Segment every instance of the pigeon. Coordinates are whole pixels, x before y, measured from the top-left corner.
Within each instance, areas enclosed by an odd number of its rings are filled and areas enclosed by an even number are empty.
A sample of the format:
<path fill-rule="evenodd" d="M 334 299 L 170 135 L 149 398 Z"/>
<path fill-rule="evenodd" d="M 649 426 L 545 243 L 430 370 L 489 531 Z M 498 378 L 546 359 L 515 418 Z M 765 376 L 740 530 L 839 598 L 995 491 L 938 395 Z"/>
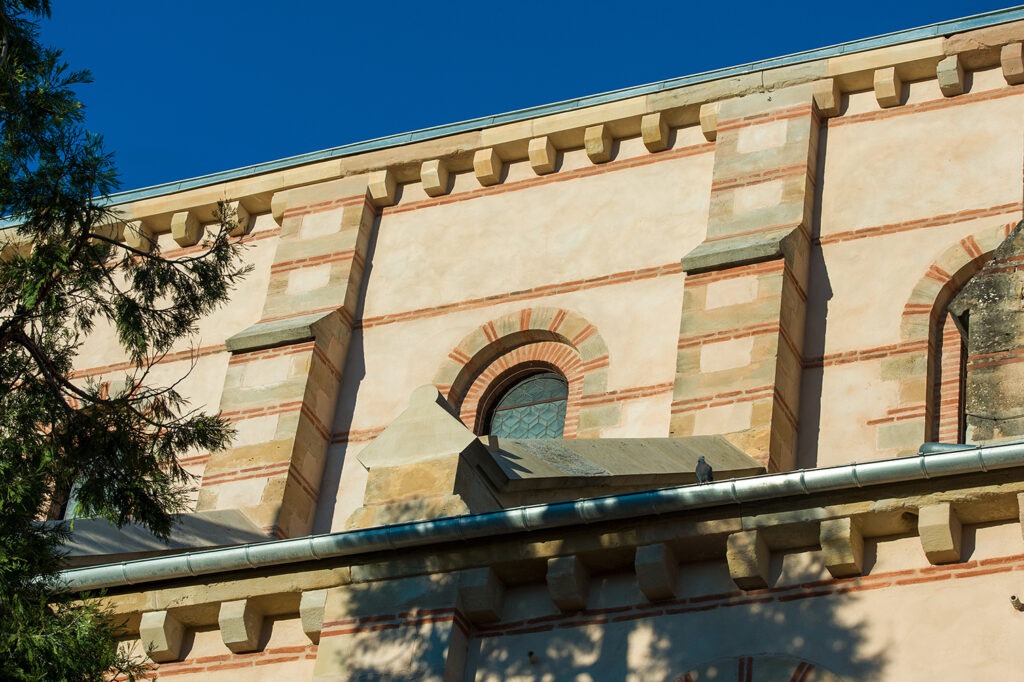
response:
<path fill-rule="evenodd" d="M 713 481 L 713 469 L 705 460 L 705 456 L 699 456 L 695 471 L 698 483 L 702 484 L 706 484 Z"/>

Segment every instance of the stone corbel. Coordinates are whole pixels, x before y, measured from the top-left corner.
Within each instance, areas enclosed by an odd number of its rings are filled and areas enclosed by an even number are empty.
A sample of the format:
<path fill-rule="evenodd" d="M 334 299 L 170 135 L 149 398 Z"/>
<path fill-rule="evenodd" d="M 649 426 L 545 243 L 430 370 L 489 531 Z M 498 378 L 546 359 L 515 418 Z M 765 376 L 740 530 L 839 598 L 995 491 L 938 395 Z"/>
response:
<path fill-rule="evenodd" d="M 319 644 L 323 624 L 328 591 L 324 589 L 319 590 L 312 590 L 303 592 L 300 599 L 299 613 L 303 631 L 313 644 Z"/>
<path fill-rule="evenodd" d="M 749 530 L 735 533 L 728 536 L 727 543 L 727 562 L 731 578 L 740 589 L 748 590 L 768 587 L 770 576 L 770 564 L 771 554 L 763 535 L 759 530 Z"/>
<path fill-rule="evenodd" d="M 264 614 L 256 606 L 250 598 L 222 603 L 220 609 L 218 620 L 223 642 L 234 653 L 242 653 L 256 651 L 259 646 Z"/>
<path fill-rule="evenodd" d="M 1019 42 L 1015 42 L 1004 45 L 1001 49 L 1000 56 L 1002 71 L 1004 78 L 1008 84 L 1013 85 L 1024 83 L 1024 43 Z"/>
<path fill-rule="evenodd" d="M 937 63 L 936 74 L 940 89 L 945 98 L 963 94 L 965 88 L 964 83 L 964 71 L 963 66 L 958 56 L 954 54 L 946 57 Z"/>
<path fill-rule="evenodd" d="M 504 584 L 491 568 L 481 568 L 463 572 L 460 576 L 458 591 L 458 604 L 460 609 L 469 621 L 473 623 L 488 623 L 500 620 L 504 602 Z"/>
<path fill-rule="evenodd" d="M 91 232 L 111 240 L 124 242 L 125 234 L 125 225 L 124 221 L 117 219 L 112 219 L 101 224 L 93 226 Z"/>
<path fill-rule="evenodd" d="M 877 69 L 874 73 L 874 88 L 876 99 L 880 107 L 884 108 L 888 108 L 900 105 L 902 102 L 902 80 L 895 67 Z"/>
<path fill-rule="evenodd" d="M 826 118 L 834 117 L 839 115 L 841 108 L 841 100 L 842 96 L 838 81 L 833 78 L 826 78 L 814 82 L 812 95 L 814 103 L 820 115 Z"/>
<path fill-rule="evenodd" d="M 422 163 L 420 175 L 423 188 L 427 196 L 436 197 L 447 194 L 450 190 L 450 178 L 448 168 L 446 162 L 440 159 L 432 159 Z"/>
<path fill-rule="evenodd" d="M 591 161 L 596 164 L 605 163 L 611 159 L 614 140 L 607 125 L 601 124 L 599 125 L 587 127 L 584 132 L 584 143 L 586 152 Z"/>
<path fill-rule="evenodd" d="M 644 115 L 641 119 L 641 133 L 644 145 L 651 153 L 655 152 L 662 151 L 668 148 L 670 131 L 667 120 L 661 112 L 652 113 Z"/>
<path fill-rule="evenodd" d="M 663 543 L 637 547 L 634 565 L 639 587 L 649 601 L 657 601 L 676 597 L 676 585 L 678 577 L 678 560 L 671 548 Z"/>
<path fill-rule="evenodd" d="M 858 520 L 848 517 L 836 519 L 831 519 L 823 521 L 820 528 L 820 541 L 826 568 L 834 578 L 838 578 L 861 575 L 863 571 L 863 558 L 864 550 L 863 537 Z"/>
<path fill-rule="evenodd" d="M 949 502 L 920 507 L 918 519 L 918 530 L 923 550 L 930 563 L 939 564 L 960 562 L 961 558 L 962 525 L 955 511 Z"/>
<path fill-rule="evenodd" d="M 542 136 L 530 140 L 528 148 L 528 154 L 531 166 L 537 175 L 542 175 L 551 173 L 555 171 L 557 164 L 557 150 L 551 140 L 548 136 Z"/>
<path fill-rule="evenodd" d="M 140 625 L 140 638 L 143 650 L 154 662 L 161 663 L 180 660 L 185 627 L 181 622 L 166 610 L 142 613 Z"/>
<path fill-rule="evenodd" d="M 126 246 L 132 249 L 146 253 L 151 252 L 156 244 L 157 240 L 156 234 L 144 220 L 126 221 L 123 231 L 123 240 Z"/>
<path fill-rule="evenodd" d="M 392 206 L 395 202 L 397 197 L 397 183 L 394 173 L 389 169 L 382 169 L 370 173 L 368 180 L 368 190 L 371 203 L 376 207 Z"/>
<path fill-rule="evenodd" d="M 171 233 L 173 238 L 178 245 L 182 247 L 187 247 L 197 245 L 203 234 L 203 227 L 197 216 L 191 211 L 187 210 L 173 214 L 171 221 Z"/>
<path fill-rule="evenodd" d="M 699 119 L 702 133 L 708 141 L 715 141 L 717 137 L 718 117 L 720 105 L 718 101 L 701 104 L 699 111 Z"/>
<path fill-rule="evenodd" d="M 581 610 L 586 607 L 589 589 L 589 573 L 579 558 L 575 556 L 565 556 L 548 559 L 546 578 L 548 589 L 552 599 L 558 608 L 564 612 L 569 612 Z"/>
<path fill-rule="evenodd" d="M 496 149 L 492 147 L 478 150 L 474 153 L 473 161 L 474 173 L 481 186 L 489 186 L 497 184 L 501 181 L 504 169 L 504 163 L 498 154 Z"/>
<path fill-rule="evenodd" d="M 284 214 L 286 211 L 288 206 L 287 193 L 282 191 L 273 194 L 271 201 L 271 210 L 272 216 L 276 223 L 280 226 L 283 224 Z"/>

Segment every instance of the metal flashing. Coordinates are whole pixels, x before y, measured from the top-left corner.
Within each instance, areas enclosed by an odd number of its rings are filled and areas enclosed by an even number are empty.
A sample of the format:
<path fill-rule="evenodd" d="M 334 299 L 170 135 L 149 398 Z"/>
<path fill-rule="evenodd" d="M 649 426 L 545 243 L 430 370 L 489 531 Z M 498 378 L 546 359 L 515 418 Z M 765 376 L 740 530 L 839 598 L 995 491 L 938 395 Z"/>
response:
<path fill-rule="evenodd" d="M 603 522 L 640 519 L 661 514 L 763 502 L 790 497 L 1024 467 L 1024 442 L 1013 442 L 824 468 L 801 470 L 721 481 L 707 484 L 692 484 L 646 491 L 511 508 L 492 512 L 440 518 L 177 554 L 65 570 L 58 575 L 59 590 L 70 592 L 104 589 L 333 558 L 364 556 L 375 553 L 433 546 L 448 542 L 460 542 Z"/>

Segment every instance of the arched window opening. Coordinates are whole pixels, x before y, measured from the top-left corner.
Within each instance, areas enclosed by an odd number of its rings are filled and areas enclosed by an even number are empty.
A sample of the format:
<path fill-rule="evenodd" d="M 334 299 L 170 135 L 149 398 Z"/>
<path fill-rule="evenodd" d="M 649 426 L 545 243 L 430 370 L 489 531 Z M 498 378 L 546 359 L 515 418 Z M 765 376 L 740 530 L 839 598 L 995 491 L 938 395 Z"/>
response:
<path fill-rule="evenodd" d="M 486 433 L 501 438 L 524 439 L 549 438 L 562 438 L 564 429 L 568 396 L 568 382 L 561 374 L 551 371 L 535 372 L 525 376 L 518 372 L 494 391 L 496 398 L 491 404 L 486 421 Z"/>
<path fill-rule="evenodd" d="M 930 373 L 932 377 L 928 411 L 930 418 L 926 439 L 940 442 L 963 443 L 965 438 L 964 404 L 966 377 L 966 315 L 959 320 L 947 307 L 943 307 L 932 335 L 931 348 L 932 365 Z"/>

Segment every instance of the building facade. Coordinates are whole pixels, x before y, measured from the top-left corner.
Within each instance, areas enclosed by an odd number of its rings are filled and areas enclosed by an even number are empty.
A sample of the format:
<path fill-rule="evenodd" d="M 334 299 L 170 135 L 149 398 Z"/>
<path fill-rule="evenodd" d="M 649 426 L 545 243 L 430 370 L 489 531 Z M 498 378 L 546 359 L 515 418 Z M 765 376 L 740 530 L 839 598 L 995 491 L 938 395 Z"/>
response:
<path fill-rule="evenodd" d="M 194 507 L 166 546 L 137 531 L 78 521 L 68 589 L 98 589 L 167 679 L 652 680 L 926 680 L 948 675 L 1017 680 L 1024 618 L 1009 598 L 1024 591 L 1022 368 L 1022 192 L 1024 188 L 1024 10 L 1019 8 L 716 72 L 363 144 L 118 196 L 128 242 L 172 256 L 196 253 L 219 199 L 232 200 L 254 270 L 228 307 L 202 324 L 200 346 L 165 357 L 157 373 L 185 379 L 184 393 L 233 420 L 239 434 L 228 452 L 189 454 L 185 463 L 200 478 Z M 77 375 L 113 382 L 122 366 L 102 337 L 84 347 Z M 701 455 L 714 468 L 714 482 L 696 485 L 695 468 Z M 964 447 L 921 447 L 936 440 Z"/>

